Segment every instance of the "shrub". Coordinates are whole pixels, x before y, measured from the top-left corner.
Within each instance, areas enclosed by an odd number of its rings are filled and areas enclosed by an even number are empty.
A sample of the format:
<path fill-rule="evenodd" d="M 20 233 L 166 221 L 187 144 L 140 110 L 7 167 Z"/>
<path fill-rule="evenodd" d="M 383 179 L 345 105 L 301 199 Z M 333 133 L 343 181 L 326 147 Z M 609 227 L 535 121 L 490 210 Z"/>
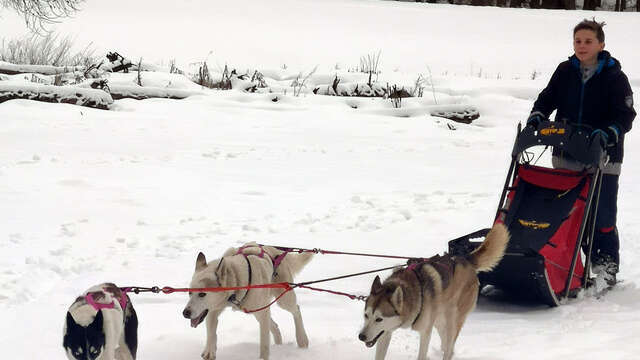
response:
<path fill-rule="evenodd" d="M 375 74 L 376 76 L 376 81 L 379 73 L 379 66 L 380 62 L 381 50 L 376 53 L 369 54 L 360 58 L 360 72 L 367 73 L 369 76 L 367 84 L 371 87 L 373 83 L 372 79 L 372 75 Z"/>
<path fill-rule="evenodd" d="M 95 52 L 90 43 L 81 50 L 76 52 L 73 48 L 73 40 L 68 36 L 60 38 L 58 34 L 49 33 L 45 35 L 34 34 L 30 36 L 8 40 L 3 39 L 0 48 L 0 60 L 16 64 L 39 65 L 68 66 L 88 66 L 96 62 Z"/>

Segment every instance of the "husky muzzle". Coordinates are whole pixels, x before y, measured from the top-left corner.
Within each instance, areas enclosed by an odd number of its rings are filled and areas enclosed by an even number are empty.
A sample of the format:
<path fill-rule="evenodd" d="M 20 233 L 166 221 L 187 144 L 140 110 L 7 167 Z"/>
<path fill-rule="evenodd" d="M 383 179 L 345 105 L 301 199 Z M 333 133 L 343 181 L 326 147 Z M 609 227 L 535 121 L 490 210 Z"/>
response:
<path fill-rule="evenodd" d="M 206 309 L 194 318 L 192 317 L 193 315 L 192 311 L 188 308 L 185 308 L 183 312 L 183 316 L 191 322 L 191 327 L 196 328 L 199 324 L 203 322 L 206 317 L 208 313 L 208 309 Z"/>
<path fill-rule="evenodd" d="M 373 347 L 377 341 L 384 332 L 384 330 L 382 330 L 378 335 L 371 340 L 369 341 L 367 341 L 367 337 L 364 333 L 360 333 L 358 337 L 359 339 L 360 340 L 364 342 L 367 347 Z"/>

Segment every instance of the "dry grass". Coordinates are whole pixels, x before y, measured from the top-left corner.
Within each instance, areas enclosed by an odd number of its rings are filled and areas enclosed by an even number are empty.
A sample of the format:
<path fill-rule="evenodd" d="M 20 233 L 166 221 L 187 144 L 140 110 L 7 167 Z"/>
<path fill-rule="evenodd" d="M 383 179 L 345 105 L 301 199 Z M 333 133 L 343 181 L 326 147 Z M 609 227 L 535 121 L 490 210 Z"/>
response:
<path fill-rule="evenodd" d="M 53 33 L 49 33 L 45 35 L 34 34 L 30 36 L 9 40 L 2 39 L 0 50 L 0 60 L 16 64 L 41 65 L 66 66 L 88 66 L 96 62 L 96 58 L 91 43 L 79 51 L 74 50 L 74 42 L 69 36 L 61 37 L 57 34 Z"/>

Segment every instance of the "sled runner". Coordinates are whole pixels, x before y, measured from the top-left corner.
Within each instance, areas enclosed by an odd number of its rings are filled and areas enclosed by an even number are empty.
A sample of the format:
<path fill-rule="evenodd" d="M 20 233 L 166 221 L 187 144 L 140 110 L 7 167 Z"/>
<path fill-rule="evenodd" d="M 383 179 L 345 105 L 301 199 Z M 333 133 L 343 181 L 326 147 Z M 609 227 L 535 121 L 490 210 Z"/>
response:
<path fill-rule="evenodd" d="M 492 285 L 527 299 L 533 299 L 554 306 L 590 283 L 588 274 L 603 167 L 606 163 L 606 154 L 601 144 L 600 134 L 590 137 L 593 129 L 589 127 L 564 124 L 559 122 L 542 122 L 537 129 L 519 126 L 512 153 L 512 159 L 502 192 L 495 221 L 504 223 L 510 231 L 511 238 L 504 257 L 500 264 L 490 272 L 480 274 L 481 286 Z M 548 168 L 532 165 L 532 155 L 527 150 L 535 146 L 553 147 L 584 166 L 581 171 Z M 468 254 L 481 243 L 470 239 L 485 236 L 488 229 L 484 229 L 449 242 L 449 252 L 454 255 Z M 586 255 L 581 254 L 581 245 Z"/>

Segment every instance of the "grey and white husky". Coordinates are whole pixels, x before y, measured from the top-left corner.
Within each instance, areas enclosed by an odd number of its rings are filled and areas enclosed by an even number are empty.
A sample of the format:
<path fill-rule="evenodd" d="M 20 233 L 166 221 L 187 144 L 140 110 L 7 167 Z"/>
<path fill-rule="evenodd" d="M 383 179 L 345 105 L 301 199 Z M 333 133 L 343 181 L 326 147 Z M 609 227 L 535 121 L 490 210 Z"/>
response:
<path fill-rule="evenodd" d="M 67 312 L 63 332 L 63 347 L 69 360 L 132 360 L 136 358 L 137 346 L 137 333 L 138 321 L 136 313 L 128 296 L 112 283 L 105 283 L 90 288 L 75 300 Z"/>
<path fill-rule="evenodd" d="M 411 328 L 420 334 L 418 360 L 426 360 L 432 330 L 435 325 L 442 341 L 443 359 L 448 360 L 452 358 L 455 343 L 466 318 L 476 305 L 479 287 L 477 272 L 488 271 L 497 265 L 503 256 L 509 239 L 509 232 L 503 224 L 495 224 L 480 247 L 465 257 L 445 255 L 441 256 L 437 255 L 424 261 L 417 261 L 405 269 L 398 269 L 381 284 L 379 276 L 374 279 L 364 310 L 365 323 L 359 334 L 359 338 L 369 348 L 377 344 L 375 356 L 376 360 L 384 359 L 394 330 L 401 328 Z"/>
<path fill-rule="evenodd" d="M 224 287 L 240 287 L 252 284 L 266 284 L 284 282 L 293 282 L 293 276 L 309 262 L 313 254 L 309 253 L 295 254 L 287 253 L 272 247 L 259 245 L 252 242 L 241 247 L 228 249 L 221 258 L 207 263 L 204 253 L 198 253 L 190 288 Z M 259 289 L 239 290 L 231 292 L 198 292 L 189 294 L 189 300 L 182 315 L 190 321 L 191 326 L 195 328 L 206 319 L 207 337 L 206 344 L 201 355 L 204 360 L 212 360 L 216 358 L 218 317 L 226 307 L 231 307 L 235 310 L 251 310 L 258 309 L 268 304 L 284 290 L 279 288 L 271 289 Z M 273 335 L 275 344 L 282 344 L 282 337 L 277 324 L 271 319 L 270 307 L 253 313 L 260 326 L 260 358 L 267 360 L 269 356 L 270 337 L 269 332 Z M 278 306 L 292 314 L 295 326 L 296 339 L 298 346 L 304 348 L 308 347 L 308 339 L 294 291 L 289 291 L 277 301 Z"/>

